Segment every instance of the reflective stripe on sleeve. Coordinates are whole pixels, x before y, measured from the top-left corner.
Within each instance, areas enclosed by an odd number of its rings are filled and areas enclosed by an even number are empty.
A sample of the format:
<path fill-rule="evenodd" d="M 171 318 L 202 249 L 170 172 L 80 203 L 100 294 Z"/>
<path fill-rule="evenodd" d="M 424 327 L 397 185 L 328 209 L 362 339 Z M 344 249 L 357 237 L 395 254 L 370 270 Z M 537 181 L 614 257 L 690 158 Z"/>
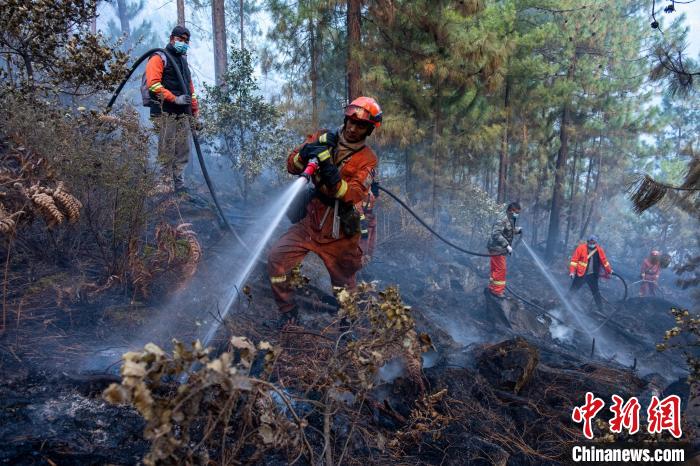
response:
<path fill-rule="evenodd" d="M 499 281 L 492 279 L 490 279 L 490 283 L 494 285 L 506 285 L 506 281 Z"/>
<path fill-rule="evenodd" d="M 341 180 L 341 184 L 338 190 L 335 195 L 336 198 L 342 198 L 346 193 L 348 189 L 348 185 L 346 181 L 345 180 Z"/>
<path fill-rule="evenodd" d="M 271 276 L 270 279 L 271 283 L 274 284 L 278 283 L 282 283 L 286 282 L 286 275 L 282 275 L 280 276 Z"/>
<path fill-rule="evenodd" d="M 301 161 L 299 154 L 295 154 L 293 161 L 294 166 L 300 169 L 304 169 L 305 167 Z"/>
<path fill-rule="evenodd" d="M 152 86 L 149 87 L 149 91 L 154 92 L 158 89 L 164 86 L 159 82 L 155 82 Z"/>

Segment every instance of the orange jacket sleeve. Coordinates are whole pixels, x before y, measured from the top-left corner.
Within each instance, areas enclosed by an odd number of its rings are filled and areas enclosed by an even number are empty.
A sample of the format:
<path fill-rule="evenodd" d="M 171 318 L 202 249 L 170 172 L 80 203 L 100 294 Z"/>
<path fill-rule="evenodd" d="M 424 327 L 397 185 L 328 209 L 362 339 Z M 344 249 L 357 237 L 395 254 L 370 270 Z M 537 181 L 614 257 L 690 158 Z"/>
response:
<path fill-rule="evenodd" d="M 158 54 L 154 54 L 147 62 L 146 71 L 146 81 L 149 91 L 169 102 L 175 102 L 175 95 L 164 87 L 161 82 L 163 73 L 164 65 L 163 61 Z"/>
<path fill-rule="evenodd" d="M 345 202 L 355 204 L 365 199 L 369 193 L 369 189 L 373 179 L 372 174 L 377 165 L 377 159 L 373 152 L 369 151 L 368 156 L 363 157 L 357 168 L 347 175 L 345 171 L 341 171 L 341 181 L 336 187 L 335 196 Z"/>
<path fill-rule="evenodd" d="M 574 251 L 569 266 L 569 274 L 576 273 L 577 266 L 579 261 L 581 260 L 579 252 L 581 247 L 577 247 Z"/>
<path fill-rule="evenodd" d="M 608 261 L 604 251 L 602 247 L 598 245 L 598 250 L 600 257 L 601 263 L 607 273 L 610 274 L 612 273 L 612 269 Z"/>

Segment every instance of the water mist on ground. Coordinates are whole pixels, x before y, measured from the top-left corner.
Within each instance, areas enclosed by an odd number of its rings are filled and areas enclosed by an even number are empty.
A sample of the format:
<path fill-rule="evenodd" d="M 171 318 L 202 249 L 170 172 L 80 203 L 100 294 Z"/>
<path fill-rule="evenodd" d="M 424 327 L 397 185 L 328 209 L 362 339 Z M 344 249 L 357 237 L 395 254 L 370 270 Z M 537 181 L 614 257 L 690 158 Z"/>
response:
<path fill-rule="evenodd" d="M 142 326 L 143 332 L 134 336 L 114 336 L 115 340 L 105 342 L 105 349 L 96 351 L 78 366 L 80 371 L 102 371 L 108 368 L 114 372 L 118 371 L 121 356 L 125 351 L 141 349 L 148 341 L 167 348 L 173 338 L 188 343 L 199 339 L 204 346 L 211 344 L 224 320 L 241 297 L 242 289 L 251 273 L 259 262 L 265 247 L 282 221 L 291 203 L 308 181 L 304 178 L 299 178 L 272 200 L 264 211 L 254 215 L 244 232 L 240 231 L 240 225 L 233 225 L 242 236 L 249 249 L 245 249 L 231 235 L 207 252 L 208 258 L 206 262 L 201 263 L 197 273 L 184 289 L 175 293 L 171 299 L 153 309 L 147 320 Z"/>
<path fill-rule="evenodd" d="M 284 217 L 286 212 L 296 196 L 307 183 L 305 178 L 300 177 L 288 188 L 268 210 L 265 215 L 261 215 L 261 220 L 267 223 L 267 227 L 254 244 L 251 245 L 250 256 L 234 280 L 230 283 L 228 294 L 218 320 L 212 323 L 201 341 L 205 347 L 210 343 L 218 330 L 223 320 L 227 316 L 245 281 L 258 260 L 265 246 Z"/>
<path fill-rule="evenodd" d="M 555 317 L 568 321 L 567 317 L 573 319 L 576 329 L 588 336 L 588 341 L 582 341 L 587 345 L 592 343 L 594 337 L 596 340 L 596 345 L 598 352 L 608 357 L 616 354 L 615 347 L 607 341 L 600 332 L 592 332 L 591 329 L 595 329 L 599 327 L 595 322 L 590 319 L 580 307 L 568 298 L 567 293 L 559 282 L 555 278 L 550 269 L 533 249 L 529 245 L 524 239 L 522 243 L 535 264 L 557 295 L 562 305 L 565 313 L 555 313 Z M 573 339 L 575 333 L 570 331 L 560 322 L 554 321 L 550 331 L 553 337 L 564 340 Z"/>

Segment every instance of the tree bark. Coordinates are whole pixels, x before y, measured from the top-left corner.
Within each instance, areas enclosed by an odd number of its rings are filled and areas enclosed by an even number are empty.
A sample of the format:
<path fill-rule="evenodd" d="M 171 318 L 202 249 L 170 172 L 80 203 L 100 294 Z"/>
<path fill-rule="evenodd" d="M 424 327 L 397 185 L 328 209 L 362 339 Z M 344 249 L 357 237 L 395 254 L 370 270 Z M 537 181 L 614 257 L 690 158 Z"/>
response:
<path fill-rule="evenodd" d="M 310 57 L 311 61 L 310 68 L 311 95 L 312 105 L 312 127 L 314 130 L 318 129 L 319 123 L 318 94 L 318 55 L 317 32 L 317 28 L 314 24 L 313 19 L 309 19 L 309 35 Z"/>
<path fill-rule="evenodd" d="M 546 259 L 551 260 L 559 245 L 560 235 L 560 218 L 564 197 L 564 183 L 566 175 L 566 166 L 569 148 L 568 148 L 570 112 L 570 102 L 566 102 L 563 107 L 560 130 L 560 147 L 557 158 L 556 163 L 555 177 L 551 204 L 549 225 L 546 252 Z M 567 73 L 567 81 L 573 81 L 576 62 L 575 55 Z"/>
<path fill-rule="evenodd" d="M 227 68 L 227 51 L 226 40 L 225 17 L 225 0 L 212 0 L 212 17 L 213 39 L 215 74 L 215 84 L 220 87 L 223 83 L 223 76 Z"/>
<path fill-rule="evenodd" d="M 579 144 L 577 141 L 576 148 L 573 153 L 572 174 L 570 184 L 569 210 L 567 217 L 567 226 L 564 244 L 566 250 L 568 247 L 570 234 L 574 217 L 575 209 L 575 201 L 577 189 L 577 170 L 578 154 Z"/>
<path fill-rule="evenodd" d="M 128 37 L 130 34 L 130 27 L 129 22 L 128 11 L 126 3 L 126 0 L 117 0 L 117 10 L 119 18 L 122 35 Z"/>
<path fill-rule="evenodd" d="M 97 25 L 96 21 L 97 17 L 97 3 L 96 1 L 95 6 L 92 15 L 90 19 L 90 32 L 93 36 L 97 34 Z"/>
<path fill-rule="evenodd" d="M 507 184 L 507 173 L 509 161 L 508 156 L 509 145 L 508 142 L 509 117 L 510 109 L 509 103 L 510 91 L 510 82 L 509 78 L 506 78 L 505 94 L 504 99 L 504 108 L 503 131 L 499 161 L 499 174 L 497 192 L 497 203 L 503 203 L 506 201 Z"/>
<path fill-rule="evenodd" d="M 184 0 L 177 0 L 177 24 L 181 26 L 185 26 L 185 11 Z"/>
<path fill-rule="evenodd" d="M 240 34 L 240 45 L 241 51 L 245 49 L 244 42 L 244 0 L 239 0 L 239 4 Z"/>
<path fill-rule="evenodd" d="M 434 114 L 435 116 L 433 128 L 432 142 L 433 146 L 433 158 L 432 191 L 432 204 L 431 213 L 433 221 L 433 225 L 437 225 L 437 207 L 438 185 L 438 169 L 440 165 L 441 137 L 441 85 L 439 78 L 436 78 L 436 93 L 434 99 Z"/>
<path fill-rule="evenodd" d="M 357 54 L 359 53 L 361 42 L 361 12 L 362 0 L 347 0 L 347 48 L 348 52 L 347 61 L 347 97 L 349 102 L 361 95 L 360 75 L 361 77 L 360 66 Z"/>

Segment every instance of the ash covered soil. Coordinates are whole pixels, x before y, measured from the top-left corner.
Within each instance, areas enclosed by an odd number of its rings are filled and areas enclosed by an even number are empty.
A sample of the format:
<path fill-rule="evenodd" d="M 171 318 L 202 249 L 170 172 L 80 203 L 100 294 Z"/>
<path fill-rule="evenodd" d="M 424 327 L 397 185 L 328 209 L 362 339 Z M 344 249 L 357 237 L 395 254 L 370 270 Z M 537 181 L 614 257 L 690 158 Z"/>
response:
<path fill-rule="evenodd" d="M 409 427 L 412 410 L 423 389 L 432 394 L 448 393 L 451 403 L 436 401 L 436 411 L 450 421 L 441 427 L 438 439 L 425 431 L 406 443 L 399 459 L 385 451 L 357 447 L 351 463 L 380 464 L 562 464 L 571 444 L 581 441 L 581 427 L 570 420 L 573 406 L 581 404 L 587 390 L 608 401 L 613 394 L 638 397 L 643 407 L 652 394 L 679 394 L 686 410 L 688 395 L 685 364 L 680 355 L 655 351 L 664 331 L 675 325 L 668 311 L 683 296 L 671 294 L 668 299 L 631 297 L 623 303 L 620 283 L 604 284 L 605 316 L 592 311 L 580 322 L 565 313 L 542 277 L 522 251 L 509 260 L 509 283 L 518 294 L 548 311 L 544 312 L 511 297 L 499 304 L 483 294 L 488 272 L 487 259 L 464 256 L 431 239 L 406 233 L 380 241 L 373 262 L 360 273 L 359 280 L 376 281 L 379 288 L 397 283 L 404 302 L 410 306 L 419 331 L 430 334 L 435 350 L 423 355 L 422 384 L 408 376 L 400 361 L 382 368 L 366 417 L 368 429 L 387 439 Z M 137 464 L 150 448 L 142 436 L 144 422 L 134 409 L 107 405 L 100 396 L 109 383 L 119 380 L 120 354 L 152 341 L 167 349 L 172 338 L 187 342 L 203 337 L 217 321 L 224 321 L 211 345 L 222 349 L 232 334 L 279 344 L 293 351 L 295 341 L 309 332 L 334 332 L 329 280 L 320 261 L 311 255 L 301 270 L 310 283 L 299 291 L 302 325 L 296 334 L 281 334 L 266 322 L 277 318 L 263 260 L 257 261 L 247 281 L 245 293 L 231 295 L 232 275 L 247 259 L 233 239 L 221 231 L 212 212 L 182 202 L 172 215 L 192 223 L 203 247 L 203 259 L 190 282 L 175 284 L 177 277 L 162 277 L 149 301 L 136 301 L 132 294 L 110 290 L 95 296 L 57 292 L 85 278 L 85 271 L 51 269 L 14 271 L 14 294 L 9 295 L 8 329 L 0 337 L 0 464 Z M 256 238 L 252 213 L 237 213 L 228 207 L 236 225 L 250 228 L 245 240 Z M 685 435 L 692 436 L 698 420 L 690 414 L 684 418 Z M 585 310 L 593 308 L 587 289 L 579 297 Z M 222 310 L 232 295 L 230 315 Z M 343 429 L 341 418 L 333 428 Z"/>

